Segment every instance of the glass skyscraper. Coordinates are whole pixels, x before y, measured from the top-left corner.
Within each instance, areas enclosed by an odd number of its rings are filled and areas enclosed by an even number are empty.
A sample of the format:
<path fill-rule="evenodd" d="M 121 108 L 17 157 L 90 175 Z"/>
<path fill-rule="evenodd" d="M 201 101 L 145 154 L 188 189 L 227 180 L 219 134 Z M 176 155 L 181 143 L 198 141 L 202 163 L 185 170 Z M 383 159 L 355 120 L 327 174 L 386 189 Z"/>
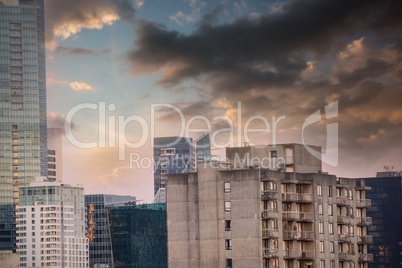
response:
<path fill-rule="evenodd" d="M 89 268 L 106 268 L 113 267 L 113 261 L 111 237 L 108 214 L 107 213 L 106 207 L 110 205 L 117 204 L 124 205 L 122 204 L 135 202 L 136 198 L 132 196 L 109 195 L 103 194 L 96 194 L 94 195 L 85 195 L 85 203 L 87 215 L 87 226 L 89 241 Z"/>
<path fill-rule="evenodd" d="M 372 225 L 368 227 L 368 233 L 373 236 L 373 244 L 369 246 L 369 252 L 374 255 L 374 262 L 368 265 L 372 268 L 402 267 L 402 230 L 400 226 L 402 221 L 402 178 L 400 172 L 390 172 L 381 172 L 377 173 L 377 177 L 365 179 L 366 185 L 371 187 L 372 191 L 367 191 L 367 198 L 372 199 L 372 207 L 367 209 L 367 215 L 372 221 Z"/>
<path fill-rule="evenodd" d="M 38 176 L 47 176 L 46 111 L 46 84 L 45 61 L 44 12 L 44 0 L 0 0 L 0 250 L 16 250 L 16 235 L 15 214 L 19 201 L 19 187 L 28 185 Z"/>

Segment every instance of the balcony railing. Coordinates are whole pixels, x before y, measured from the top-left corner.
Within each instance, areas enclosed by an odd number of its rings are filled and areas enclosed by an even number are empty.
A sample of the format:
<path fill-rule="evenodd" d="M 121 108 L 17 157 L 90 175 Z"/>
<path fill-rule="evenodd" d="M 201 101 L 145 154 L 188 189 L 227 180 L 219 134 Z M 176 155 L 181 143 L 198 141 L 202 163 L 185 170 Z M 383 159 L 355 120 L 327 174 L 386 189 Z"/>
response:
<path fill-rule="evenodd" d="M 354 257 L 354 254 L 353 254 L 349 252 L 340 252 L 339 255 L 339 260 L 342 261 L 353 261 Z"/>
<path fill-rule="evenodd" d="M 358 261 L 361 262 L 373 262 L 373 254 L 359 254 L 358 257 Z"/>
<path fill-rule="evenodd" d="M 362 208 L 365 207 L 371 207 L 371 200 L 369 199 L 358 199 L 356 205 L 356 207 Z"/>
<path fill-rule="evenodd" d="M 311 193 L 298 193 L 297 196 L 297 202 L 304 202 L 308 203 L 309 202 L 313 202 L 313 194 Z"/>
<path fill-rule="evenodd" d="M 357 226 L 365 226 L 372 225 L 372 218 L 370 217 L 360 217 L 358 218 L 357 219 Z"/>
<path fill-rule="evenodd" d="M 302 212 L 286 211 L 288 212 L 283 212 L 283 220 L 292 221 L 313 221 L 314 216 L 312 212 Z"/>
<path fill-rule="evenodd" d="M 287 259 L 313 259 L 315 258 L 315 254 L 314 250 L 285 250 L 284 253 L 284 258 Z"/>
<path fill-rule="evenodd" d="M 273 190 L 263 190 L 265 191 L 261 191 L 261 199 L 264 200 L 277 200 L 278 198 L 278 192 Z"/>
<path fill-rule="evenodd" d="M 359 244 L 372 244 L 373 242 L 373 237 L 370 235 L 367 235 L 363 236 L 358 236 L 357 239 L 358 237 L 357 242 Z"/>
<path fill-rule="evenodd" d="M 283 233 L 283 240 L 305 240 L 309 241 L 314 240 L 314 232 L 312 231 L 300 231 L 284 230 Z"/>
<path fill-rule="evenodd" d="M 269 209 L 271 210 L 266 210 L 262 211 L 261 216 L 261 218 L 266 219 L 278 218 L 279 212 L 277 210 Z"/>
<path fill-rule="evenodd" d="M 350 234 L 338 234 L 338 241 L 341 242 L 350 242 Z"/>
<path fill-rule="evenodd" d="M 279 253 L 278 249 L 267 248 L 263 248 L 263 254 L 264 258 L 277 258 L 279 257 Z"/>
<path fill-rule="evenodd" d="M 342 206 L 347 206 L 349 205 L 348 200 L 346 196 L 338 196 L 336 199 L 337 205 Z"/>
<path fill-rule="evenodd" d="M 294 192 L 290 192 L 286 193 L 282 193 L 282 201 L 285 202 L 296 202 L 297 198 L 297 194 Z"/>
<path fill-rule="evenodd" d="M 349 216 L 339 215 L 337 217 L 337 223 L 340 224 L 350 224 L 351 220 Z"/>
<path fill-rule="evenodd" d="M 262 232 L 262 238 L 277 238 L 279 235 L 279 230 L 277 229 L 263 229 Z"/>

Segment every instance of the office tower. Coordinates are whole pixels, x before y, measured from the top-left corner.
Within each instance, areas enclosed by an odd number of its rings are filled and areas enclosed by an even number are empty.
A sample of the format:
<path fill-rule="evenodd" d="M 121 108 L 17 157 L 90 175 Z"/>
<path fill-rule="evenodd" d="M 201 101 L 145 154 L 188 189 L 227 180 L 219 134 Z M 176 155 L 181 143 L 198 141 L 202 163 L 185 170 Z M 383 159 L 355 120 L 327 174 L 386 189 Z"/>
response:
<path fill-rule="evenodd" d="M 205 134 L 201 136 L 201 137 L 194 141 L 194 142 L 196 145 L 196 154 L 197 162 L 204 162 L 212 160 L 211 151 L 210 139 L 209 134 Z"/>
<path fill-rule="evenodd" d="M 160 204 L 129 205 L 123 206 L 109 206 L 109 214 L 113 254 L 115 268 L 163 268 L 167 267 L 167 237 L 166 204 Z"/>
<path fill-rule="evenodd" d="M 206 165 L 199 164 L 197 173 L 168 175 L 167 185 L 168 259 L 169 267 L 281 267 L 304 268 L 361 267 L 366 268 L 372 257 L 367 251 L 367 245 L 373 239 L 366 234 L 367 225 L 366 209 L 371 203 L 365 197 L 366 188 L 363 180 L 340 178 L 321 172 L 321 161 L 313 157 L 301 144 L 288 144 L 283 145 L 260 147 L 227 148 L 228 163 L 210 162 Z M 320 147 L 312 147 L 318 151 Z"/>
<path fill-rule="evenodd" d="M 195 147 L 191 138 L 179 137 L 162 137 L 158 138 L 154 138 L 154 154 L 154 194 L 155 196 L 160 188 L 165 188 L 166 178 L 166 174 L 191 172 L 195 171 Z"/>
<path fill-rule="evenodd" d="M 48 154 L 47 153 L 48 165 L 48 181 L 56 181 L 61 182 L 63 181 L 62 160 L 62 138 L 63 132 L 61 128 L 47 128 L 47 146 L 48 146 L 47 150 Z"/>
<path fill-rule="evenodd" d="M 212 157 L 211 154 L 211 150 L 209 134 L 204 134 L 193 142 L 192 138 L 178 137 L 168 137 L 154 138 L 154 192 L 155 196 L 158 196 L 158 202 L 166 202 L 162 199 L 165 195 L 163 190 L 159 193 L 159 189 L 164 189 L 166 182 L 166 178 L 167 174 L 196 172 L 196 162 L 201 162 L 210 161 Z"/>
<path fill-rule="evenodd" d="M 365 178 L 366 185 L 372 187 L 371 191 L 367 192 L 367 197 L 372 200 L 372 206 L 367 211 L 368 218 L 373 225 L 369 226 L 368 233 L 373 236 L 373 245 L 369 246 L 369 252 L 374 254 L 374 262 L 368 266 L 375 268 L 396 267 L 402 266 L 402 231 L 401 227 L 402 219 L 402 180 L 401 173 L 396 171 L 377 172 L 377 177 Z"/>
<path fill-rule="evenodd" d="M 112 252 L 111 237 L 108 214 L 107 213 L 106 207 L 113 204 L 118 204 L 122 205 L 128 202 L 135 202 L 136 198 L 133 196 L 125 196 L 101 194 L 97 194 L 93 195 L 85 195 L 85 204 L 87 215 L 87 227 L 89 242 L 89 268 L 104 268 L 113 267 L 113 257 Z"/>
<path fill-rule="evenodd" d="M 46 96 L 44 18 L 44 0 L 0 0 L 0 149 L 0 250 L 15 250 L 16 245 L 15 234 L 15 213 L 19 200 L 19 187 L 26 185 L 35 180 L 36 176 L 47 176 L 46 111 Z"/>
<path fill-rule="evenodd" d="M 36 267 L 88 267 L 88 239 L 85 233 L 85 221 L 84 188 L 79 186 L 75 187 L 57 182 L 50 182 L 44 177 L 39 177 L 28 186 L 20 186 L 20 203 L 17 214 L 18 241 L 17 242 L 21 266 Z"/>

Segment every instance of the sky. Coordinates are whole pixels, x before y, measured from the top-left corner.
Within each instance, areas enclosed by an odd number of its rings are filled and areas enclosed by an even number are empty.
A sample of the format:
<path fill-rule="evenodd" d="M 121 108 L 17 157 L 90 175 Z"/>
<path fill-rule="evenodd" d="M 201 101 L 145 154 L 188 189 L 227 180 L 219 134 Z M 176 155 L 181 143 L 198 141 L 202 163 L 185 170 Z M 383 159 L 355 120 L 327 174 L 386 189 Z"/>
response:
<path fill-rule="evenodd" d="M 46 0 L 45 4 L 47 76 L 48 127 L 66 127 L 67 136 L 63 138 L 63 178 L 66 183 L 84 185 L 87 194 L 100 193 L 134 195 L 145 202 L 151 202 L 153 198 L 152 137 L 181 135 L 185 129 L 203 129 L 188 133 L 193 139 L 208 131 L 214 141 L 212 154 L 218 158 L 225 157 L 225 146 L 242 146 L 245 141 L 255 145 L 279 143 L 305 143 L 324 147 L 322 152 L 333 152 L 333 148 L 327 147 L 328 141 L 337 141 L 337 164 L 323 164 L 324 171 L 343 177 L 372 177 L 386 165 L 401 171 L 402 132 L 402 2 L 397 0 L 326 0 L 254 1 L 246 0 L 224 1 L 179 0 Z M 325 108 L 334 104 L 339 108 L 334 116 L 327 116 Z M 303 127 L 307 119 L 318 111 L 318 119 L 314 124 Z M 264 130 L 244 133 L 244 127 Z M 333 132 L 329 126 L 336 126 L 338 132 Z M 177 111 L 181 112 L 185 128 Z"/>

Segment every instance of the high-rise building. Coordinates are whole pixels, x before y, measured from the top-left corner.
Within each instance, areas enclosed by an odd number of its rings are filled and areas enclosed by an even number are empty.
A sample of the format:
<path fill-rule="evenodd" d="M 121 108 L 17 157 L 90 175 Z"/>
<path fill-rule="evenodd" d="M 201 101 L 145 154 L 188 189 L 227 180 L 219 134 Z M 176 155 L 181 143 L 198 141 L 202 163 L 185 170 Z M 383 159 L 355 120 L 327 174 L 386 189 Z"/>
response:
<path fill-rule="evenodd" d="M 56 181 L 61 182 L 63 181 L 62 160 L 62 133 L 63 133 L 61 128 L 47 128 L 47 142 L 48 146 L 47 150 L 48 154 L 47 156 L 48 162 L 48 181 Z"/>
<path fill-rule="evenodd" d="M 192 172 L 195 171 L 195 147 L 191 138 L 179 137 L 161 137 L 157 138 L 154 138 L 154 154 L 154 194 L 155 196 L 160 188 L 165 188 L 166 178 L 167 174 Z"/>
<path fill-rule="evenodd" d="M 109 207 L 109 215 L 113 252 L 114 268 L 167 268 L 167 239 L 166 204 L 162 203 L 154 204 L 133 205 L 119 206 L 113 206 Z"/>
<path fill-rule="evenodd" d="M 18 239 L 17 243 L 20 256 L 20 266 L 37 267 L 88 267 L 88 239 L 86 236 L 85 221 L 84 188 L 79 186 L 75 187 L 57 182 L 50 182 L 44 177 L 39 177 L 28 186 L 20 186 L 20 202 L 17 214 Z"/>
<path fill-rule="evenodd" d="M 368 228 L 368 233 L 373 236 L 373 244 L 369 248 L 369 252 L 374 254 L 374 262 L 368 267 L 377 268 L 385 268 L 398 267 L 402 266 L 402 231 L 401 227 L 402 217 L 402 179 L 401 172 L 391 171 L 377 173 L 377 177 L 365 178 L 366 184 L 373 189 L 367 192 L 367 197 L 372 200 L 372 206 L 367 211 L 368 219 L 373 224 Z"/>
<path fill-rule="evenodd" d="M 47 176 L 46 107 L 46 91 L 44 17 L 44 0 L 0 0 L 0 149 L 0 250 L 16 250 L 16 239 L 15 212 L 19 202 L 19 187 L 27 185 L 39 176 Z"/>
<path fill-rule="evenodd" d="M 158 197 L 158 202 L 166 202 L 160 198 L 164 197 L 164 190 L 166 182 L 166 178 L 167 174 L 184 173 L 195 172 L 197 167 L 196 163 L 201 162 L 210 161 L 212 157 L 211 154 L 211 150 L 209 134 L 204 134 L 193 142 L 192 138 L 178 137 L 166 137 L 154 138 L 154 195 Z M 161 189 L 163 189 L 161 192 L 157 192 Z"/>
<path fill-rule="evenodd" d="M 109 219 L 106 207 L 113 204 L 118 204 L 122 205 L 127 202 L 135 202 L 136 198 L 133 196 L 125 196 L 101 194 L 97 194 L 93 195 L 85 195 L 85 203 L 87 214 L 87 229 L 89 241 L 89 268 L 106 268 L 113 267 L 113 260 L 111 238 Z"/>
<path fill-rule="evenodd" d="M 198 165 L 197 173 L 168 175 L 166 187 L 167 203 L 168 241 L 168 267 L 262 267 L 323 268 L 366 267 L 373 257 L 367 251 L 367 244 L 372 242 L 372 237 L 366 234 L 368 222 L 365 209 L 370 206 L 370 200 L 366 200 L 366 187 L 362 179 L 337 178 L 321 171 L 321 161 L 312 156 L 301 144 L 287 144 L 274 146 L 233 148 L 227 148 L 228 163 L 212 162 Z M 315 147 L 318 152 L 320 147 Z"/>

